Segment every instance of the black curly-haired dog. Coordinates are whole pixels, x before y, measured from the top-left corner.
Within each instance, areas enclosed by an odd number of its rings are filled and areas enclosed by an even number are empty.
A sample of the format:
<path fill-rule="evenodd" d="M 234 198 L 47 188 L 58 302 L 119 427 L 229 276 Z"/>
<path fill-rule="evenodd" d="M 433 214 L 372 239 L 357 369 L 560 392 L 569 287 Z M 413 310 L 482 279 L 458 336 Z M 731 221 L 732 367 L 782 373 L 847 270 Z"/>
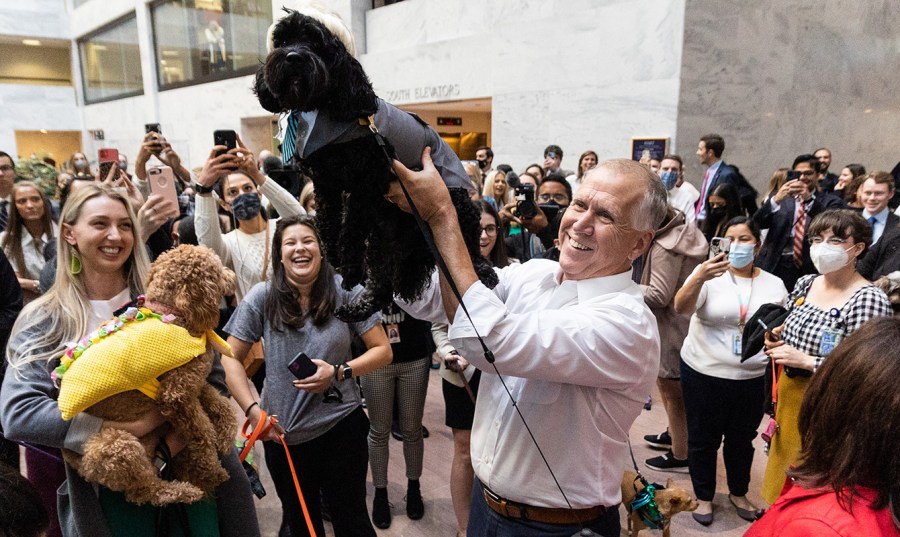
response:
<path fill-rule="evenodd" d="M 336 16 L 307 7 L 303 13 L 285 8 L 286 15 L 270 29 L 269 55 L 257 73 L 254 90 L 263 108 L 274 113 L 285 112 L 288 119 L 283 149 L 294 165 L 313 179 L 316 198 L 316 219 L 327 258 L 342 276 L 345 290 L 365 281 L 366 293 L 358 300 L 339 308 L 334 315 L 345 321 L 361 321 L 390 303 L 395 293 L 407 301 L 419 297 L 429 281 L 436 263 L 414 218 L 383 198 L 391 181 L 395 180 L 390 159 L 398 159 L 411 169 L 420 167 L 423 147 L 430 146 L 433 160 L 450 191 L 465 241 L 480 279 L 492 289 L 498 278 L 479 251 L 480 214 L 470 201 L 468 190 L 473 187 L 458 158 L 434 130 L 416 116 L 399 110 L 377 97 L 360 63 L 352 56 L 353 44 L 348 30 Z M 373 115 L 375 130 L 369 123 Z"/>

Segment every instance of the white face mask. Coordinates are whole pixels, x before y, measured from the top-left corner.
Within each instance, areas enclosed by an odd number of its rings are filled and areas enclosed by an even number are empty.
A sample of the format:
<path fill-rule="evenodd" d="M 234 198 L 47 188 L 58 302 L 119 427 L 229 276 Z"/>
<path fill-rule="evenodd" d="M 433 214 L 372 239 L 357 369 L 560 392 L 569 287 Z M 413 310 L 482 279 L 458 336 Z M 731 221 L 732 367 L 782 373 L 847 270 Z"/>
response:
<path fill-rule="evenodd" d="M 848 252 L 853 246 L 846 249 L 823 242 L 823 243 L 810 245 L 810 256 L 813 263 L 817 270 L 822 274 L 826 274 L 841 269 L 849 263 L 849 256 Z"/>

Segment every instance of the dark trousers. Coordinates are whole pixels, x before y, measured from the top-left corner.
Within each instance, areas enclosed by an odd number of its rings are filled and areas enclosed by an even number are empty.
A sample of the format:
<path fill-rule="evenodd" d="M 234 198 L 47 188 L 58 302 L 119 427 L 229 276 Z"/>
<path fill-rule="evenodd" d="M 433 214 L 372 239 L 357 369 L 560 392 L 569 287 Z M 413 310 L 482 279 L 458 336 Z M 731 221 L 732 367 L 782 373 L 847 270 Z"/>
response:
<path fill-rule="evenodd" d="M 320 489 L 328 504 L 336 537 L 375 537 L 375 532 L 368 515 L 366 501 L 366 479 L 368 463 L 367 435 L 369 430 L 369 422 L 362 409 L 358 407 L 326 433 L 308 442 L 288 446 L 306 504 L 317 535 L 324 536 L 325 532 L 321 516 Z M 308 530 L 294 485 L 283 446 L 279 443 L 268 441 L 264 443 L 266 462 L 282 505 L 283 515 L 293 537 L 309 536 Z"/>
<path fill-rule="evenodd" d="M 577 534 L 582 528 L 578 525 L 556 525 L 504 517 L 490 508 L 485 501 L 483 494 L 483 486 L 476 477 L 473 487 L 470 510 L 470 515 L 466 535 L 470 537 L 516 537 L 528 535 L 538 535 L 548 537 L 570 537 Z M 621 530 L 619 516 L 618 505 L 609 508 L 604 517 L 585 527 L 603 537 L 619 537 Z"/>
<path fill-rule="evenodd" d="M 681 360 L 681 379 L 688 430 L 688 459 L 691 478 L 697 500 L 711 501 L 715 495 L 718 447 L 723 444 L 723 455 L 729 492 L 736 496 L 743 496 L 748 492 L 754 449 L 752 443 L 763 415 L 764 387 L 764 376 L 746 380 L 723 379 L 705 375 L 694 370 Z"/>

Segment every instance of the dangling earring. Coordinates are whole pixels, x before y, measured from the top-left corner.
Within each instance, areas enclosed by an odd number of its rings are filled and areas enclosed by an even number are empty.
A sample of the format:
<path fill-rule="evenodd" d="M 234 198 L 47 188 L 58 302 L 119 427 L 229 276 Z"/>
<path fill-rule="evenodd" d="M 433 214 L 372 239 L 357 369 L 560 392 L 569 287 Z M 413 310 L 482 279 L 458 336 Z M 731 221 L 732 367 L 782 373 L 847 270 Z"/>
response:
<path fill-rule="evenodd" d="M 71 258 L 70 263 L 70 273 L 73 275 L 79 275 L 82 271 L 82 264 L 76 250 L 70 248 L 70 254 Z"/>

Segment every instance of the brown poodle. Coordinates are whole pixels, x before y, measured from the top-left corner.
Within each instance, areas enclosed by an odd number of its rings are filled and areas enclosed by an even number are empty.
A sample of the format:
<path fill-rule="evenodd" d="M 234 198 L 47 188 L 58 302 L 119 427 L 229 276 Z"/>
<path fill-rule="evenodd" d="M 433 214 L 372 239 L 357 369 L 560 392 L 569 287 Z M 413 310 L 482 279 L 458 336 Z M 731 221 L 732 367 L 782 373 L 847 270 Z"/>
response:
<path fill-rule="evenodd" d="M 664 517 L 661 529 L 663 537 L 669 537 L 671 518 L 676 514 L 683 511 L 694 511 L 698 506 L 698 502 L 684 489 L 676 486 L 672 480 L 668 478 L 665 488 L 656 490 L 655 501 L 660 512 Z M 628 535 L 635 536 L 642 530 L 648 528 L 638 513 L 631 510 L 631 503 L 637 493 L 644 489 L 643 485 L 637 478 L 637 474 L 631 471 L 625 471 L 621 487 L 622 493 L 622 501 L 628 514 L 627 523 Z"/>
<path fill-rule="evenodd" d="M 105 427 L 85 442 L 83 455 L 64 450 L 64 457 L 87 481 L 101 484 L 112 490 L 124 492 L 128 501 L 137 504 L 150 503 L 154 505 L 196 502 L 229 478 L 219 459 L 232 450 L 237 424 L 230 402 L 206 381 L 213 363 L 212 343 L 208 339 L 205 352 L 187 363 L 160 375 L 158 394 L 155 400 L 136 390 L 119 393 L 95 404 L 87 409 L 88 413 L 106 420 L 127 422 L 136 420 L 155 407 L 168 421 L 148 436 L 138 438 L 123 430 Z M 224 266 L 213 251 L 201 246 L 182 245 L 161 255 L 152 266 L 146 286 L 144 307 L 156 313 L 174 315 L 173 324 L 183 327 L 195 338 L 218 326 L 221 296 L 233 293 L 235 274 Z M 152 462 L 158 442 L 170 432 L 178 433 L 187 445 L 172 459 L 173 481 L 162 480 Z M 129 356 L 139 355 L 140 350 L 136 350 Z"/>

